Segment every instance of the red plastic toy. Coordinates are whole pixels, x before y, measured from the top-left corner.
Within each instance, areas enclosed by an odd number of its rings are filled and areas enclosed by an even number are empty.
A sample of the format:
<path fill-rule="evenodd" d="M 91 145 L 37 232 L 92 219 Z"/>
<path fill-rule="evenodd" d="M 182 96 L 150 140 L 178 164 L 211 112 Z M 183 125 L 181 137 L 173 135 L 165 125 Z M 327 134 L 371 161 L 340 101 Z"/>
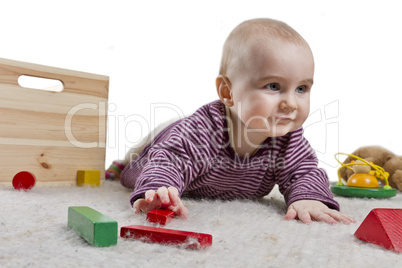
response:
<path fill-rule="evenodd" d="M 402 253 L 402 209 L 373 209 L 368 215 L 360 226 L 354 234 L 358 239 L 381 246 L 387 249 L 401 253 Z"/>
<path fill-rule="evenodd" d="M 15 175 L 12 181 L 13 187 L 18 190 L 22 190 L 27 191 L 31 189 L 35 184 L 36 179 L 34 175 L 31 173 L 27 171 L 21 171 Z"/>
<path fill-rule="evenodd" d="M 149 211 L 147 215 L 147 221 L 164 225 L 172 220 L 175 214 L 173 211 L 165 209 L 157 209 L 155 210 Z"/>
<path fill-rule="evenodd" d="M 202 249 L 208 247 L 212 245 L 212 236 L 208 234 L 190 232 L 168 229 L 135 225 L 121 227 L 120 237 L 124 238 L 128 238 L 147 242 L 151 242 L 163 244 L 178 245 L 182 246 L 186 248 L 195 249 Z"/>

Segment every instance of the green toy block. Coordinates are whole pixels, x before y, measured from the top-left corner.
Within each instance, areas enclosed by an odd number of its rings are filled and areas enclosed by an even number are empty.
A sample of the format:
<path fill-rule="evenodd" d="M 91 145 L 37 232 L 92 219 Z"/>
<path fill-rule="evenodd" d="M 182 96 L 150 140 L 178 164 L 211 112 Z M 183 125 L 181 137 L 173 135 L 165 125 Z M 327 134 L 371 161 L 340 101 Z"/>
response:
<path fill-rule="evenodd" d="M 118 226 L 117 222 L 105 215 L 91 208 L 87 207 L 68 207 L 68 227 L 69 227 L 77 232 L 87 241 L 94 246 L 99 247 L 105 247 L 115 245 L 117 244 L 118 230 Z"/>

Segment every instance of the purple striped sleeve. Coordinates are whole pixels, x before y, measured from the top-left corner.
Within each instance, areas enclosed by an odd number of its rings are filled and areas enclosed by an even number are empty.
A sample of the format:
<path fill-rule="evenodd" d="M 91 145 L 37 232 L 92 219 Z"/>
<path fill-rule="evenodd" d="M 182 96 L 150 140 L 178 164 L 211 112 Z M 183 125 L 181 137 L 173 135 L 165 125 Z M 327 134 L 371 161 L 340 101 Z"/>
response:
<path fill-rule="evenodd" d="M 121 176 L 123 185 L 135 189 L 130 196 L 131 205 L 139 198 L 143 198 L 146 191 L 151 190 L 156 190 L 161 187 L 168 187 L 172 186 L 178 189 L 180 196 L 195 178 L 207 172 L 211 165 L 210 164 L 211 155 L 216 153 L 218 147 L 216 143 L 221 143 L 220 139 L 222 132 L 216 133 L 210 123 L 218 121 L 222 121 L 221 115 L 218 110 L 215 115 L 208 114 L 208 110 L 204 106 L 192 116 L 175 123 L 170 126 L 162 133 L 156 137 L 156 141 L 145 148 L 143 152 L 126 167 Z"/>
<path fill-rule="evenodd" d="M 334 209 L 339 210 L 339 204 L 334 200 L 331 192 L 327 173 L 322 169 L 317 167 L 318 160 L 313 150 L 306 139 L 302 135 L 303 131 L 301 129 L 292 133 L 286 147 L 285 145 L 286 150 L 283 154 L 284 160 L 284 165 L 277 171 L 278 177 L 278 184 L 288 206 L 292 203 L 299 200 L 315 200 L 320 201 L 329 207 Z"/>

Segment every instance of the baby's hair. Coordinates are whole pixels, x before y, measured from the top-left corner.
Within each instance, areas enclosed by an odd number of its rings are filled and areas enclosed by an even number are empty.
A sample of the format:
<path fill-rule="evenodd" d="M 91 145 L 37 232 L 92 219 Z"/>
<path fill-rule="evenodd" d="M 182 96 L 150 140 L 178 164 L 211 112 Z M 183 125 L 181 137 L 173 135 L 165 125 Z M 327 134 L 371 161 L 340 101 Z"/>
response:
<path fill-rule="evenodd" d="M 232 65 L 237 65 L 233 61 L 235 57 L 241 58 L 245 54 L 250 43 L 252 41 L 260 34 L 268 35 L 270 37 L 279 39 L 301 45 L 307 45 L 307 43 L 302 36 L 291 27 L 285 23 L 280 21 L 266 18 L 262 18 L 260 19 L 254 19 L 245 21 L 238 25 L 229 35 L 224 45 L 219 73 L 221 75 L 226 75 L 229 67 L 237 67 Z"/>

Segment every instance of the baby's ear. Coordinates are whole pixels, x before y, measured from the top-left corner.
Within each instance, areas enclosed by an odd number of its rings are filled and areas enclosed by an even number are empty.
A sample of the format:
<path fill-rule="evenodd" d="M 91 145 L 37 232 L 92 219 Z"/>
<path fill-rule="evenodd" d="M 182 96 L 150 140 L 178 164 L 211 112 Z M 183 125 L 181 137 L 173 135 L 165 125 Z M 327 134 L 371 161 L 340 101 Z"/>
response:
<path fill-rule="evenodd" d="M 225 76 L 221 75 L 219 75 L 216 80 L 216 86 L 218 95 L 222 103 L 229 107 L 233 106 L 234 102 L 233 101 L 231 86 L 230 80 Z"/>

